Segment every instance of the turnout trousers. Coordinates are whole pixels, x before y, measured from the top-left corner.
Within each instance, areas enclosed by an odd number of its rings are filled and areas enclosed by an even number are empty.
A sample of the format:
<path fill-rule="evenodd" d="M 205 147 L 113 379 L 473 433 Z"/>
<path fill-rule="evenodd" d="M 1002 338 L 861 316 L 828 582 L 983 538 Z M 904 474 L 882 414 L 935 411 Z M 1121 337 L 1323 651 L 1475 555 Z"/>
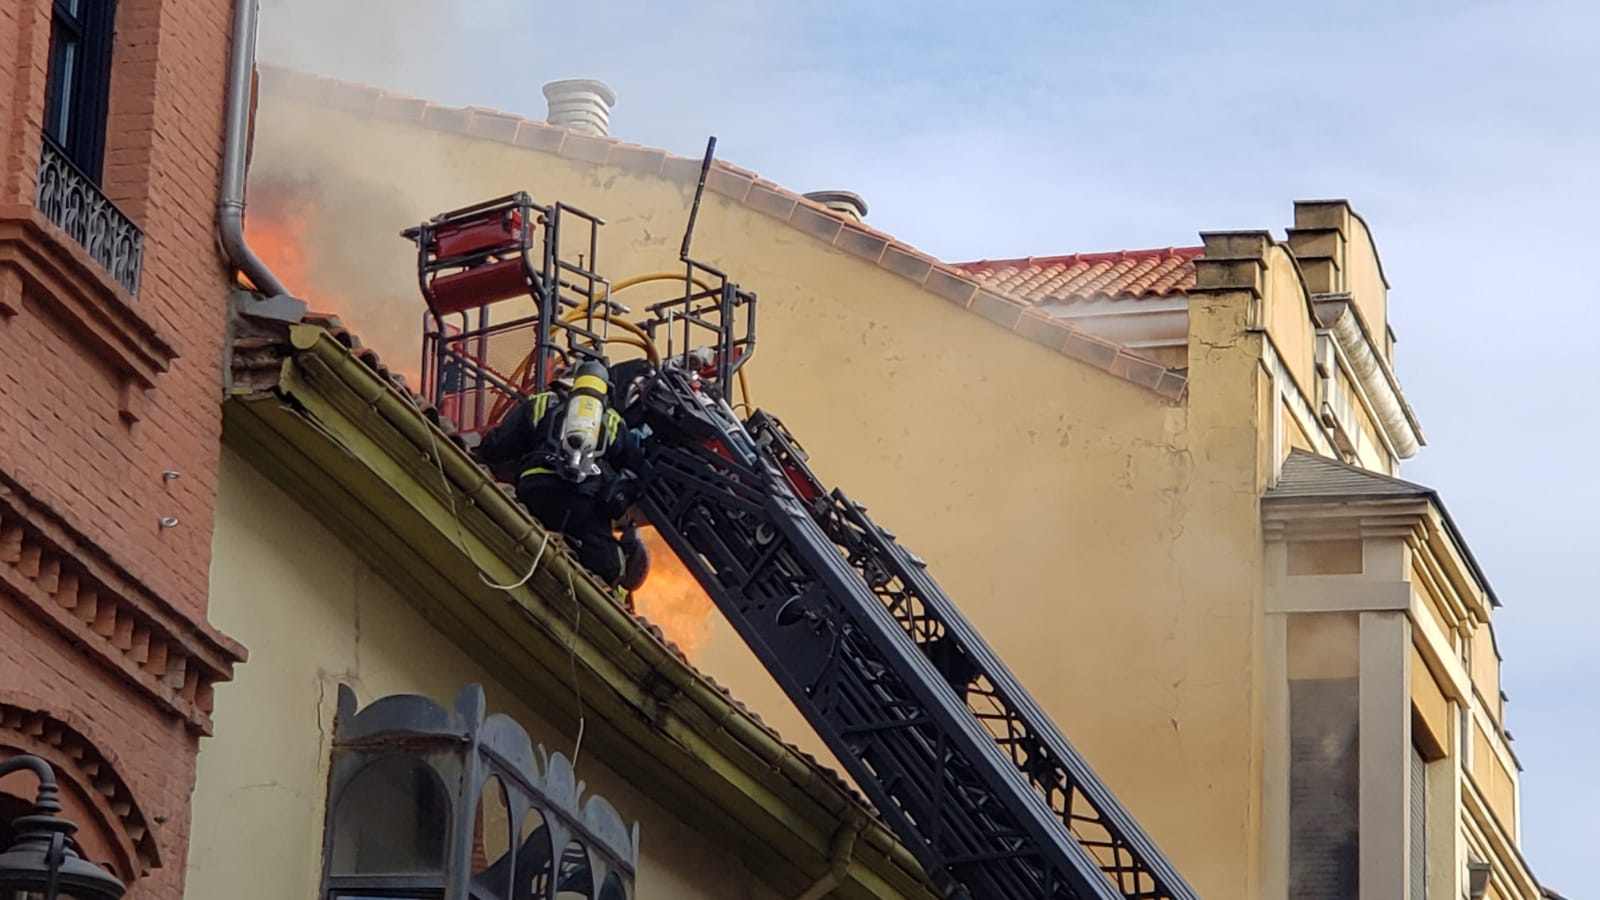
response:
<path fill-rule="evenodd" d="M 622 547 L 614 533 L 608 512 L 600 501 L 581 486 L 573 484 L 553 475 L 538 474 L 522 477 L 517 486 L 517 498 L 548 531 L 561 534 L 573 545 L 579 562 L 610 586 L 616 586 L 623 575 L 624 561 Z"/>

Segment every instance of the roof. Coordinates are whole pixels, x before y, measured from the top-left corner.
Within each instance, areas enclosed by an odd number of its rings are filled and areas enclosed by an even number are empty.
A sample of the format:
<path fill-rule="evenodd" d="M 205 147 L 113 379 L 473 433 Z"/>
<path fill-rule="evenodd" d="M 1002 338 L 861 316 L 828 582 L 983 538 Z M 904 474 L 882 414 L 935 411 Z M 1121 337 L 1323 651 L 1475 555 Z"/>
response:
<path fill-rule="evenodd" d="M 987 287 L 1036 306 L 1099 299 L 1121 300 L 1184 294 L 1195 285 L 1195 259 L 1202 255 L 1204 247 L 1194 246 L 1001 260 L 985 260 L 956 264 L 958 268 Z"/>
<path fill-rule="evenodd" d="M 1154 361 L 1121 344 L 1096 336 L 1069 322 L 1033 309 L 1034 303 L 1003 290 L 869 226 L 744 169 L 716 159 L 706 182 L 707 191 L 784 223 L 806 235 L 874 265 L 1022 337 L 1148 389 L 1174 402 L 1183 396 L 1187 375 Z M 497 110 L 475 107 L 452 107 L 374 87 L 270 65 L 260 65 L 260 94 L 555 155 L 571 161 L 663 177 L 694 185 L 703 160 L 671 154 L 665 150 L 582 133 Z"/>
<path fill-rule="evenodd" d="M 1422 485 L 1371 471 L 1295 448 L 1284 461 L 1277 484 L 1265 492 L 1262 502 L 1283 503 L 1349 502 L 1379 500 L 1421 499 L 1429 502 L 1437 509 L 1447 531 L 1494 607 L 1502 606 L 1494 591 L 1436 490 Z"/>
<path fill-rule="evenodd" d="M 382 558 L 386 541 L 401 540 L 405 550 L 383 567 L 389 577 L 405 577 L 401 570 L 413 565 L 436 579 L 449 577 L 441 561 L 454 554 L 483 574 L 484 557 L 463 552 L 466 535 L 497 529 L 494 543 L 523 552 L 509 564 L 526 569 L 532 559 L 542 559 L 519 588 L 496 594 L 491 605 L 504 611 L 507 600 L 520 607 L 524 617 L 495 621 L 495 627 L 517 629 L 543 617 L 572 617 L 551 601 L 557 596 L 579 606 L 584 627 L 557 656 L 584 659 L 577 643 L 593 646 L 605 672 L 639 679 L 630 688 L 648 699 L 649 710 L 630 707 L 621 716 L 602 709 L 603 700 L 584 688 L 583 697 L 596 716 L 624 728 L 642 728 L 671 747 L 672 753 L 690 752 L 683 728 L 728 759 L 711 774 L 679 771 L 683 780 L 723 777 L 737 788 L 740 778 L 757 783 L 779 776 L 786 786 L 748 800 L 757 807 L 777 796 L 800 796 L 829 811 L 828 829 L 855 815 L 870 823 L 860 863 L 908 896 L 928 896 L 920 866 L 854 788 L 825 764 L 789 743 L 688 659 L 654 624 L 619 605 L 588 573 L 561 554 L 544 553 L 540 527 L 515 500 L 512 486 L 495 483 L 491 472 L 465 454 L 457 429 L 332 315 L 307 313 L 297 325 L 232 316 L 228 366 L 230 383 L 225 432 L 230 443 L 288 492 L 286 481 L 305 480 L 313 498 L 325 498 L 316 485 L 331 480 L 351 499 L 330 522 L 362 536 L 353 546 Z M 417 472 L 438 473 L 450 486 L 455 529 L 388 534 L 402 527 L 392 498 L 433 497 L 437 484 L 395 484 L 401 478 L 422 478 Z M 469 573 L 449 586 L 406 592 L 415 602 L 447 602 L 454 592 L 471 595 L 480 581 Z M 546 623 L 525 633 L 503 633 L 530 654 L 559 630 Z M 418 469 L 369 458 L 396 451 L 384 442 L 398 443 L 409 462 L 433 458 Z M 362 482 L 381 483 L 385 506 L 365 509 Z M 694 709 L 662 712 L 677 696 Z M 469 611 L 456 609 L 443 619 L 464 623 Z"/>
<path fill-rule="evenodd" d="M 1349 499 L 1394 498 L 1434 498 L 1435 492 L 1427 487 L 1397 478 L 1387 476 L 1295 448 L 1284 462 L 1277 484 L 1266 492 L 1266 497 L 1273 499 Z"/>

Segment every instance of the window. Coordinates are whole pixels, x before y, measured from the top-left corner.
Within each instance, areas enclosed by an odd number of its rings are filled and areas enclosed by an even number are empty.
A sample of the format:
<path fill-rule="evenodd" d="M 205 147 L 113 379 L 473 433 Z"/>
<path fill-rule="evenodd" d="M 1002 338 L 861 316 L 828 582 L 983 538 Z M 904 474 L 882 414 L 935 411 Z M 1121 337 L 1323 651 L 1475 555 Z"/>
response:
<path fill-rule="evenodd" d="M 421 761 L 408 756 L 396 755 L 382 758 L 365 766 L 346 784 L 333 811 L 332 824 L 334 835 L 329 869 L 331 875 L 412 875 L 443 870 L 451 805 L 440 777 Z"/>
<path fill-rule="evenodd" d="M 45 134 L 85 176 L 98 186 L 101 179 L 106 130 L 115 7 L 114 0 L 54 0 L 46 107 Z"/>
<path fill-rule="evenodd" d="M 1290 895 L 1298 900 L 1345 900 L 1357 896 L 1359 868 L 1359 685 L 1357 678 L 1291 680 L 1290 685 Z"/>

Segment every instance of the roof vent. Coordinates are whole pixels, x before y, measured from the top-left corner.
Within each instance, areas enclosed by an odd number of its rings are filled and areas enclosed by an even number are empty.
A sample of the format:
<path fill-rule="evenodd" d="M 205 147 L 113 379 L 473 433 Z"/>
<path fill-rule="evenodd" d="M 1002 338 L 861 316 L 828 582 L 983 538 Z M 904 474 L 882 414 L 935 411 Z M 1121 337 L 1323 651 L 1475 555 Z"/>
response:
<path fill-rule="evenodd" d="M 867 213 L 867 204 L 860 196 L 852 192 L 827 190 L 805 193 L 805 197 L 832 210 L 843 214 L 857 221 L 863 220 Z"/>
<path fill-rule="evenodd" d="M 585 79 L 567 79 L 551 82 L 543 86 L 542 91 L 548 102 L 547 120 L 550 124 L 597 136 L 607 136 L 610 110 L 616 99 L 613 90 L 599 80 Z"/>

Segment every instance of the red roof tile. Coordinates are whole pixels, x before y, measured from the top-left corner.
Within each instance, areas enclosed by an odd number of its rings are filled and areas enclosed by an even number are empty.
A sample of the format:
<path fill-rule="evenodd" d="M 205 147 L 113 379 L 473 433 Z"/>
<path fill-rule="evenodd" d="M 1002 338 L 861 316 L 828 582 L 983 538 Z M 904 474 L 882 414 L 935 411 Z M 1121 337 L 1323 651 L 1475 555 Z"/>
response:
<path fill-rule="evenodd" d="M 1194 260 L 1201 255 L 1204 247 L 1185 247 L 990 261 L 986 260 L 957 264 L 956 268 L 991 289 L 1032 305 L 1100 299 L 1128 299 L 1144 297 L 1164 297 L 1187 292 L 1195 283 Z"/>
<path fill-rule="evenodd" d="M 1166 370 L 1166 377 L 1146 377 L 1146 368 L 1154 363 L 1125 346 L 1090 334 L 1063 319 L 1035 322 L 1021 315 L 1030 306 L 1042 302 L 989 282 L 989 275 L 968 268 L 1022 264 L 1028 260 L 951 266 L 860 222 L 719 159 L 707 180 L 707 189 L 900 276 L 938 297 L 981 314 L 1000 326 L 1024 331 L 1023 336 L 1153 391 L 1173 403 L 1182 400 L 1187 380 L 1180 370 Z M 361 85 L 264 64 L 259 67 L 262 90 L 293 101 L 333 107 L 365 115 L 522 147 L 596 165 L 639 170 L 692 184 L 699 175 L 700 159 L 677 156 L 610 137 L 595 137 L 495 110 L 448 107 Z M 1189 253 L 1187 272 L 1178 291 L 1192 284 L 1194 250 L 1150 251 L 1178 255 Z M 1118 253 L 1076 258 L 1080 259 L 1115 258 Z"/>

